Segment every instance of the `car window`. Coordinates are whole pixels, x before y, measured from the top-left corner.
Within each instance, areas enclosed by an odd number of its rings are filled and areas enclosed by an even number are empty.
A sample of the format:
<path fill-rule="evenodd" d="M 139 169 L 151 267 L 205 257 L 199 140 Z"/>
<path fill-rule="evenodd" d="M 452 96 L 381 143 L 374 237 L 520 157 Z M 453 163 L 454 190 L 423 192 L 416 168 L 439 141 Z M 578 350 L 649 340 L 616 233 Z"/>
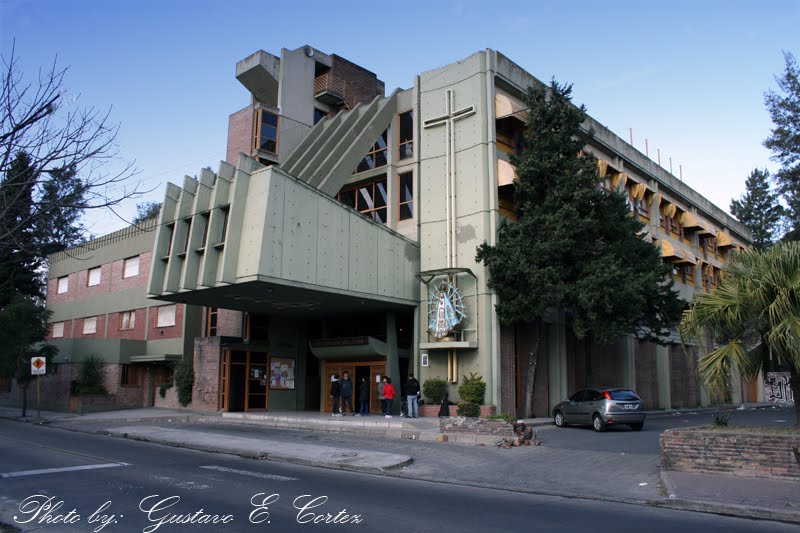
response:
<path fill-rule="evenodd" d="M 620 389 L 618 390 L 613 390 L 609 391 L 612 400 L 631 401 L 639 400 L 639 398 L 633 391 L 629 390 Z"/>
<path fill-rule="evenodd" d="M 596 391 L 592 390 L 587 390 L 586 392 L 586 396 L 584 400 L 585 401 L 596 401 L 600 398 L 600 394 Z"/>
<path fill-rule="evenodd" d="M 577 402 L 584 401 L 584 399 L 586 391 L 584 390 L 580 390 L 572 395 L 570 398 L 570 401 Z"/>

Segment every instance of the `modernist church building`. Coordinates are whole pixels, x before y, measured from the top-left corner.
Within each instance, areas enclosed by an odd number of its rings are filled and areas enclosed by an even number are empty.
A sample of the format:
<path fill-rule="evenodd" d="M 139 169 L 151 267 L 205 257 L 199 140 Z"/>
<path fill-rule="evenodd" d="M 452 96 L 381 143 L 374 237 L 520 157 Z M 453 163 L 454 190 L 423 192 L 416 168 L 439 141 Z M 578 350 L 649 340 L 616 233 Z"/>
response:
<path fill-rule="evenodd" d="M 342 58 L 307 46 L 275 55 L 260 50 L 236 65 L 236 77 L 250 93 L 250 105 L 229 117 L 227 161 L 177 185 L 168 184 L 159 220 L 136 232 L 147 258 L 146 309 L 181 309 L 182 337 L 168 346 L 149 340 L 136 349 L 146 352 L 115 356 L 117 366 L 152 377 L 161 363 L 180 357 L 192 357 L 196 374 L 192 408 L 224 411 L 331 410 L 328 392 L 331 374 L 348 371 L 356 382 L 364 378 L 372 385 L 373 409 L 378 410 L 377 383 L 384 374 L 401 384 L 410 371 L 423 383 L 432 376 L 448 380 L 453 401 L 462 378 L 476 372 L 487 384 L 485 403 L 500 412 L 525 415 L 527 366 L 531 350 L 539 351 L 532 405 L 536 416 L 547 416 L 552 406 L 583 385 L 616 385 L 634 388 L 653 409 L 706 404 L 708 400 L 695 374 L 700 347 L 660 346 L 626 336 L 610 346 L 585 346 L 573 337 L 564 317 L 554 312 L 542 329 L 501 326 L 495 312 L 496 296 L 487 288 L 487 268 L 475 262 L 476 248 L 485 241 L 494 245 L 502 217 L 514 219 L 513 190 L 515 171 L 508 157 L 519 149 L 527 118 L 521 95 L 539 81 L 499 52 L 487 49 L 449 65 L 418 74 L 409 88 L 388 93 L 375 74 Z M 647 224 L 645 238 L 660 247 L 664 261 L 672 264 L 677 290 L 688 301 L 696 291 L 713 291 L 732 251 L 749 246 L 750 234 L 745 227 L 591 117 L 585 125 L 596 130 L 591 147 L 606 186 L 627 193 L 633 215 Z M 733 401 L 757 400 L 757 389 L 732 378 Z M 54 321 L 75 325 L 74 311 L 55 305 Z M 112 328 L 108 315 L 125 311 L 86 305 Z M 125 261 L 125 239 L 119 240 L 115 259 Z M 51 265 L 51 284 L 66 273 Z"/>

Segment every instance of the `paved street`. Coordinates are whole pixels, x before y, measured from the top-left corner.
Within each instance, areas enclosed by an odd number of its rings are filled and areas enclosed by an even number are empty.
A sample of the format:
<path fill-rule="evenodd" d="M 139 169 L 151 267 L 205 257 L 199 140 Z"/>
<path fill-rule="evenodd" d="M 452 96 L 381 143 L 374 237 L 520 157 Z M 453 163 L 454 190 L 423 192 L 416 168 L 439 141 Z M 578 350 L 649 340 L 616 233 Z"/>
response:
<path fill-rule="evenodd" d="M 278 531 L 314 528 L 392 532 L 545 530 L 550 531 L 607 530 L 624 531 L 672 531 L 676 529 L 716 531 L 794 531 L 796 526 L 600 501 L 544 496 L 331 470 L 239 458 L 0 420 L 0 506 L 3 521 L 10 522 L 16 514 L 23 530 L 41 529 L 44 509 L 34 518 L 37 505 L 31 501 L 23 510 L 18 509 L 21 499 L 38 494 L 39 505 L 53 496 L 52 504 L 65 503 L 51 514 L 74 512 L 70 524 L 51 524 L 43 531 L 146 531 L 256 531 L 271 526 Z M 166 523 L 172 515 L 215 515 L 227 524 L 197 525 Z M 327 516 L 359 515 L 360 522 L 347 524 L 297 523 Z M 460 456 L 459 451 L 486 452 L 490 449 L 438 446 L 442 450 L 451 450 L 463 460 L 479 455 Z M 313 498 L 328 497 L 317 507 L 299 510 Z M 462 462 L 460 470 L 480 469 L 480 463 Z M 269 517 L 255 507 L 269 498 Z M 99 513 L 93 514 L 107 502 L 112 502 Z M 419 453 L 420 462 L 425 463 L 425 453 Z M 615 485 L 606 483 L 606 491 Z"/>

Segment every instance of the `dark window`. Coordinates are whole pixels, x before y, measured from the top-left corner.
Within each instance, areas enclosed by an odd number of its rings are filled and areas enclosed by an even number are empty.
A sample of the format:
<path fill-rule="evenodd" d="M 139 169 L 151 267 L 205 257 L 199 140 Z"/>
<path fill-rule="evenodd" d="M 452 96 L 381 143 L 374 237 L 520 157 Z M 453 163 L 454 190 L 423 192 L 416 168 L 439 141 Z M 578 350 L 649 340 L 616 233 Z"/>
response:
<path fill-rule="evenodd" d="M 386 154 L 387 150 L 387 131 L 384 131 L 368 153 L 358 165 L 356 172 L 361 172 L 381 167 L 387 165 L 387 158 Z"/>
<path fill-rule="evenodd" d="M 182 252 L 187 252 L 189 247 L 190 233 L 191 235 L 192 220 L 191 218 L 187 218 L 186 220 L 185 218 L 186 229 L 186 233 L 185 240 Z"/>
<path fill-rule="evenodd" d="M 337 197 L 342 203 L 382 224 L 386 224 L 387 214 L 387 203 L 388 197 L 386 187 L 386 176 L 382 175 L 374 180 L 356 185 L 343 190 L 339 193 Z"/>
<path fill-rule="evenodd" d="M 210 217 L 208 213 L 202 215 L 202 219 L 204 226 L 203 235 L 201 244 L 201 248 L 205 248 L 207 244 L 207 241 L 209 226 Z"/>
<path fill-rule="evenodd" d="M 413 157 L 413 111 L 409 111 L 399 115 L 399 158 L 400 160 Z"/>
<path fill-rule="evenodd" d="M 228 225 L 229 211 L 230 211 L 229 206 L 222 207 L 223 219 L 222 230 L 220 238 L 220 243 L 224 243 L 226 239 L 226 233 Z"/>
<path fill-rule="evenodd" d="M 327 112 L 324 111 L 316 108 L 315 107 L 314 112 L 313 123 L 316 124 L 321 121 L 321 120 L 327 116 Z"/>
<path fill-rule="evenodd" d="M 399 214 L 399 220 L 404 220 L 413 218 L 413 173 L 410 172 L 399 175 Z"/>
<path fill-rule="evenodd" d="M 206 336 L 212 337 L 217 336 L 217 331 L 218 309 L 215 307 L 207 307 L 206 326 Z"/>
<path fill-rule="evenodd" d="M 639 398 L 633 391 L 627 390 L 612 390 L 608 392 L 612 400 L 630 401 L 639 400 Z"/>
<path fill-rule="evenodd" d="M 123 386 L 140 386 L 142 382 L 143 367 L 135 365 L 126 364 L 122 365 L 121 380 L 120 384 Z"/>
<path fill-rule="evenodd" d="M 257 111 L 258 120 L 255 139 L 255 147 L 260 150 L 275 154 L 277 153 L 278 133 L 278 115 L 265 110 Z"/>

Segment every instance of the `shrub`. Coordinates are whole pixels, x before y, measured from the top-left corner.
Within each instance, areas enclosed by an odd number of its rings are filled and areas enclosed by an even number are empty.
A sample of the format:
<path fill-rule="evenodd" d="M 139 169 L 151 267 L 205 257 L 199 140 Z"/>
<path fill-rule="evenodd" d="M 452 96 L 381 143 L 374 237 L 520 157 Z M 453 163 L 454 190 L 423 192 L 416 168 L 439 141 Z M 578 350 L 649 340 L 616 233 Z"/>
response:
<path fill-rule="evenodd" d="M 463 383 L 458 387 L 459 396 L 463 402 L 480 405 L 484 403 L 486 384 L 482 378 L 483 377 L 471 372 L 469 377 L 463 375 Z"/>
<path fill-rule="evenodd" d="M 92 354 L 84 357 L 80 364 L 79 377 L 75 389 L 78 394 L 108 394 L 103 384 L 104 363 L 102 357 Z"/>
<path fill-rule="evenodd" d="M 175 376 L 175 382 L 177 389 L 178 399 L 180 404 L 185 407 L 192 401 L 192 392 L 194 380 L 193 363 L 192 359 L 185 357 L 176 365 Z"/>
<path fill-rule="evenodd" d="M 728 427 L 730 423 L 731 414 L 719 413 L 714 415 L 714 426 L 719 427 Z"/>
<path fill-rule="evenodd" d="M 457 414 L 459 416 L 476 418 L 480 416 L 480 405 L 473 403 L 467 403 L 463 402 L 458 404 Z"/>
<path fill-rule="evenodd" d="M 501 419 L 512 424 L 516 424 L 519 418 L 509 413 L 499 413 L 501 414 L 491 415 L 486 418 L 493 419 Z"/>
<path fill-rule="evenodd" d="M 422 390 L 425 397 L 430 404 L 440 404 L 447 391 L 447 382 L 441 378 L 436 377 L 434 378 L 429 378 L 424 382 Z"/>
<path fill-rule="evenodd" d="M 172 381 L 168 383 L 163 383 L 159 385 L 159 393 L 161 398 L 165 398 L 166 393 L 167 389 L 171 388 L 173 385 Z"/>

